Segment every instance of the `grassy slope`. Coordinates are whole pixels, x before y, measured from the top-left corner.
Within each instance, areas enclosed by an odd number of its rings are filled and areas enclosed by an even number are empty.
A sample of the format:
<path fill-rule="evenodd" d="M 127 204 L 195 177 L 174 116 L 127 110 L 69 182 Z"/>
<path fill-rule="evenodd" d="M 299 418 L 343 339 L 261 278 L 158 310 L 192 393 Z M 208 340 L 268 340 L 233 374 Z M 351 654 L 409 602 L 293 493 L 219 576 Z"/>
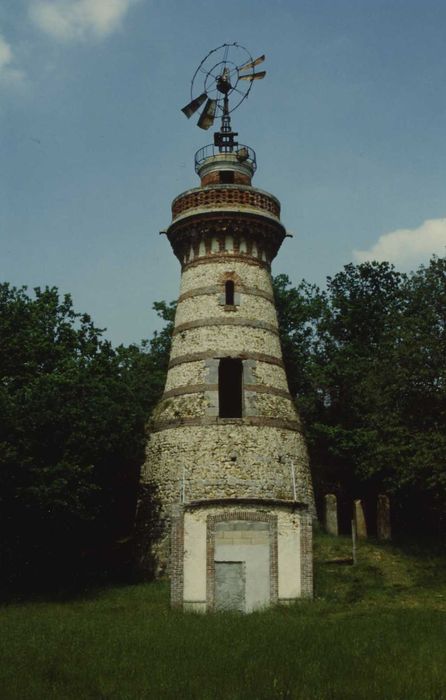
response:
<path fill-rule="evenodd" d="M 292 698 L 310 700 L 361 700 L 446 700 L 446 556 L 425 547 L 409 551 L 386 545 L 360 544 L 358 567 L 324 563 L 328 559 L 349 555 L 349 540 L 319 535 L 316 539 L 316 600 L 245 616 L 224 614 L 207 616 L 187 615 L 169 611 L 167 586 L 160 583 L 109 589 L 67 603 L 37 602 L 6 606 L 0 610 L 0 699 L 137 699 L 141 698 L 254 699 Z"/>

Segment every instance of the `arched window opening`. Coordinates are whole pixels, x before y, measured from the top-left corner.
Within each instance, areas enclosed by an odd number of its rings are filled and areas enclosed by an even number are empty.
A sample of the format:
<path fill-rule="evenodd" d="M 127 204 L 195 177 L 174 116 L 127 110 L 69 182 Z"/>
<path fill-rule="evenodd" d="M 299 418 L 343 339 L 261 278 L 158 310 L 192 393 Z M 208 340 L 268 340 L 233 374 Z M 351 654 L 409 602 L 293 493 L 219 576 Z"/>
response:
<path fill-rule="evenodd" d="M 242 379 L 243 367 L 241 359 L 226 358 L 220 359 L 219 368 L 218 386 L 219 396 L 219 417 L 224 418 L 242 418 Z"/>
<path fill-rule="evenodd" d="M 235 286 L 233 281 L 228 279 L 225 283 L 225 304 L 228 305 L 234 305 L 234 294 Z"/>

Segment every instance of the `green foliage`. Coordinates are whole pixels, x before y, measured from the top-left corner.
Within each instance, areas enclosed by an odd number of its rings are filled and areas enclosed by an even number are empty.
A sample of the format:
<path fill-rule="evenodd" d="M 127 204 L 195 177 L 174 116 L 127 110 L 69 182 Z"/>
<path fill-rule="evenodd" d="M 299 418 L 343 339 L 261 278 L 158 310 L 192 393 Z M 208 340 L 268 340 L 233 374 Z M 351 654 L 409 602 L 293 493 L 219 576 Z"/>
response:
<path fill-rule="evenodd" d="M 99 568 L 98 552 L 119 539 L 129 535 L 132 529 L 139 469 L 144 457 L 145 422 L 163 387 L 168 353 L 168 331 L 164 331 L 149 344 L 112 349 L 88 315 L 75 312 L 69 294 L 61 299 L 56 288 L 36 289 L 33 299 L 26 291 L 3 284 L 0 288 L 0 406 L 0 550 L 6 582 L 36 585 L 59 581 L 86 567 Z M 171 311 L 162 304 L 158 307 L 164 318 Z"/>
<path fill-rule="evenodd" d="M 360 544 L 357 566 L 330 565 L 327 560 L 350 553 L 348 538 L 316 537 L 316 599 L 245 615 L 224 613 L 209 615 L 185 614 L 169 609 L 167 586 L 152 584 L 111 588 L 71 600 L 8 605 L 0 609 L 0 693 L 3 698 L 31 698 L 35 700 L 91 698 L 130 699 L 136 698 L 250 700 L 444 700 L 446 681 L 444 626 L 446 591 L 445 556 L 423 544 L 421 554 L 387 545 Z"/>
<path fill-rule="evenodd" d="M 324 292 L 304 282 L 294 289 L 283 275 L 275 279 L 275 287 L 284 357 L 291 388 L 305 423 L 319 493 L 334 491 L 343 497 L 366 496 L 374 498 L 380 490 L 394 495 L 399 508 L 397 515 L 401 525 L 409 526 L 421 521 L 431 529 L 444 528 L 446 507 L 446 471 L 443 466 L 446 443 L 446 259 L 433 258 L 429 265 L 409 275 L 399 273 L 388 263 L 366 263 L 358 266 L 348 265 L 333 278 L 329 278 Z"/>
<path fill-rule="evenodd" d="M 145 423 L 163 389 L 169 357 L 175 303 L 156 302 L 154 308 L 166 325 L 149 342 L 113 348 L 87 314 L 76 313 L 69 294 L 61 298 L 56 288 L 36 289 L 33 295 L 5 284 L 0 285 L 0 545 L 4 583 L 11 584 L 60 582 L 85 569 L 104 570 L 111 564 L 107 552 L 122 559 L 119 542 L 130 541 L 140 466 L 144 458 Z M 344 499 L 387 492 L 393 496 L 393 509 L 400 527 L 423 525 L 432 531 L 444 529 L 446 508 L 446 471 L 443 464 L 446 451 L 446 258 L 437 258 L 410 275 L 402 275 L 385 262 L 349 266 L 329 280 L 325 292 L 303 280 L 295 289 L 283 274 L 274 280 L 282 343 L 290 387 L 304 421 L 318 494 L 333 491 Z"/>

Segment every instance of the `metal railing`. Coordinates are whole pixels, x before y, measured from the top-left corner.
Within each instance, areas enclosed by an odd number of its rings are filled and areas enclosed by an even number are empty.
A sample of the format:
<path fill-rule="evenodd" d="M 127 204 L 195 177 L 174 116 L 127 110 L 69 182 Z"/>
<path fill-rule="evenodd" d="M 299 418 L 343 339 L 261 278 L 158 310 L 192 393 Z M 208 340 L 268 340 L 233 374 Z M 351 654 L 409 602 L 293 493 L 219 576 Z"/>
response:
<path fill-rule="evenodd" d="M 249 146 L 241 144 L 237 144 L 233 151 L 229 151 L 229 153 L 234 154 L 237 160 L 241 163 L 245 162 L 249 164 L 254 172 L 257 166 L 256 163 L 256 155 L 254 150 Z M 195 154 L 195 169 L 197 173 L 198 171 L 203 162 L 212 157 L 228 155 L 228 152 L 221 151 L 219 147 L 212 144 L 210 144 L 198 150 Z"/>

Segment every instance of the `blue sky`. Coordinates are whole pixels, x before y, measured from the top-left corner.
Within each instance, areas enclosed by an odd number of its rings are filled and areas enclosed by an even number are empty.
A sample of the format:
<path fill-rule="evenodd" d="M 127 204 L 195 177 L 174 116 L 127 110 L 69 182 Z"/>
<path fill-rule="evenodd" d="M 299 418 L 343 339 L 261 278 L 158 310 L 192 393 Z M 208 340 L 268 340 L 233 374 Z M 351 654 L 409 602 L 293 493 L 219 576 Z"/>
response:
<path fill-rule="evenodd" d="M 189 83 L 197 65 L 209 50 L 225 42 L 239 41 L 255 56 L 266 52 L 266 79 L 255 84 L 249 98 L 232 117 L 241 141 L 255 148 L 259 167 L 253 183 L 281 199 L 283 222 L 294 237 L 286 240 L 275 262 L 274 273 L 286 272 L 295 284 L 303 278 L 321 285 L 345 264 L 374 258 L 391 260 L 398 269 L 409 270 L 428 261 L 433 252 L 444 256 L 446 248 L 446 4 L 440 0 L 311 0 L 195 0 L 2 0 L 0 7 L 0 279 L 19 286 L 54 285 L 72 294 L 77 310 L 88 312 L 114 343 L 131 343 L 150 336 L 158 324 L 151 307 L 154 300 L 173 300 L 178 294 L 180 270 L 166 239 L 158 233 L 169 225 L 171 200 L 182 191 L 198 184 L 193 167 L 194 151 L 212 141 L 212 132 L 201 131 L 179 111 L 189 99 Z"/>

